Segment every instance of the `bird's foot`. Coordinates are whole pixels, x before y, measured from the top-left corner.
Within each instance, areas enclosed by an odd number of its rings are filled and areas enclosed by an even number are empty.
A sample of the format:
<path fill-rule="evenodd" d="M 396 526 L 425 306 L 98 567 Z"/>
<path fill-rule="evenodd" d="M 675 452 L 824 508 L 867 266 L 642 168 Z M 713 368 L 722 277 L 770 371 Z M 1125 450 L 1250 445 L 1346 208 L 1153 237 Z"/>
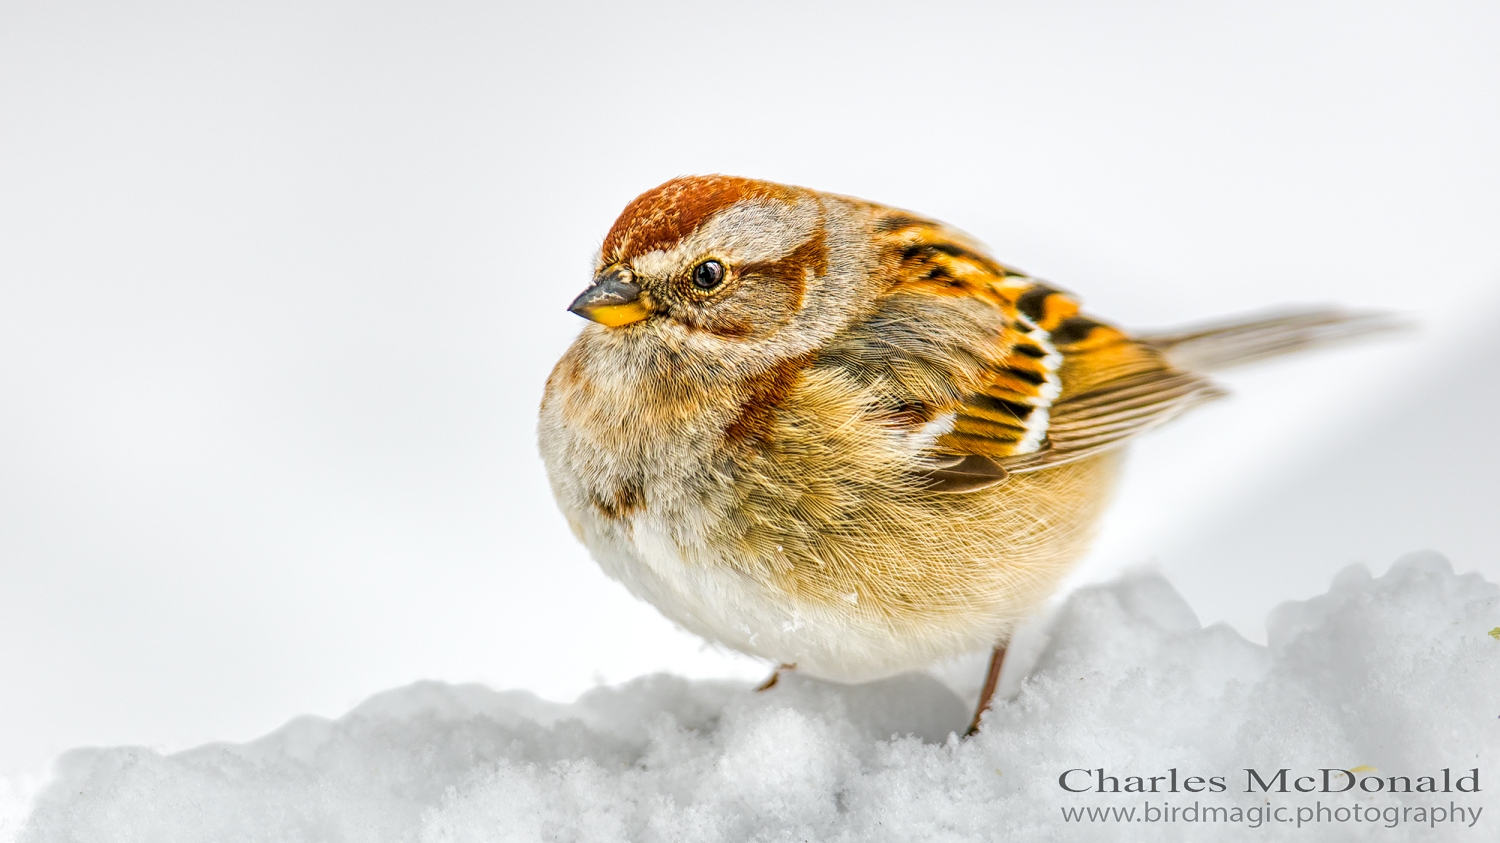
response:
<path fill-rule="evenodd" d="M 764 682 L 755 689 L 757 693 L 766 691 L 774 687 L 778 684 L 780 676 L 783 671 L 790 671 L 796 669 L 796 664 L 780 664 Z"/>
<path fill-rule="evenodd" d="M 965 737 L 969 737 L 978 733 L 982 717 L 986 710 L 990 707 L 1002 670 L 1006 649 L 1003 645 L 994 648 L 987 674 L 973 719 Z"/>

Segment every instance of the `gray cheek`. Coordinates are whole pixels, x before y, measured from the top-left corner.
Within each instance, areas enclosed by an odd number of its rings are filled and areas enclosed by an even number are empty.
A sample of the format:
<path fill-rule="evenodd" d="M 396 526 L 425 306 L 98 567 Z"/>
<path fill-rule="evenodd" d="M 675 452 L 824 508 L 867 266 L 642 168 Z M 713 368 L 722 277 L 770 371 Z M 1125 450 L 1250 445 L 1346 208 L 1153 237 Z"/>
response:
<path fill-rule="evenodd" d="M 772 283 L 754 291 L 754 296 L 745 296 L 735 301 L 727 302 L 725 307 L 713 314 L 712 327 L 717 334 L 734 339 L 765 340 L 786 327 L 795 318 L 798 301 L 794 300 L 788 291 Z"/>

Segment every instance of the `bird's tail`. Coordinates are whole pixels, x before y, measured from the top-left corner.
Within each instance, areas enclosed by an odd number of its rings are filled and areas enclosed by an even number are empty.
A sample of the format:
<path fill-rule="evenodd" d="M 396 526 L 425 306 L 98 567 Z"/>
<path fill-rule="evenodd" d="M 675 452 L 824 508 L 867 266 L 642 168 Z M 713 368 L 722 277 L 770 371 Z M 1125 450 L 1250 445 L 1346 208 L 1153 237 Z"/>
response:
<path fill-rule="evenodd" d="M 1351 311 L 1334 308 L 1310 308 L 1277 311 L 1170 332 L 1140 334 L 1138 340 L 1163 352 L 1174 365 L 1197 372 L 1212 372 L 1293 352 L 1338 344 L 1411 327 L 1409 322 L 1387 312 Z"/>

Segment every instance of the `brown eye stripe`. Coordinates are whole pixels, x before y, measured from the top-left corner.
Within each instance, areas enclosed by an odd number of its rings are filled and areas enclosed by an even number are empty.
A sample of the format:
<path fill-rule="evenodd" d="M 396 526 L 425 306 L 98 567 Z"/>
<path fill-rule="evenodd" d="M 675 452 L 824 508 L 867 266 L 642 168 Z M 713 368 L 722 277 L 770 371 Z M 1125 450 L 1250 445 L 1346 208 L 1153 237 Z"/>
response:
<path fill-rule="evenodd" d="M 801 308 L 809 270 L 813 277 L 820 277 L 827 273 L 827 256 L 826 236 L 821 227 L 793 250 L 777 260 L 745 264 L 735 271 L 739 278 L 748 283 L 757 285 L 778 284 L 785 290 L 790 310 Z"/>

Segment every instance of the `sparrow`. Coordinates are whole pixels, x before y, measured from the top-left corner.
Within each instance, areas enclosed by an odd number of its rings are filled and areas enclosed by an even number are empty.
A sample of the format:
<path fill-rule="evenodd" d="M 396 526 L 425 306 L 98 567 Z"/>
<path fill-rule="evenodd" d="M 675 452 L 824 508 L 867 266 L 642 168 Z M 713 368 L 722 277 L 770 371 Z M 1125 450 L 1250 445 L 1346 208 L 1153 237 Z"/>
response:
<path fill-rule="evenodd" d="M 572 530 L 608 574 L 685 629 L 722 646 L 840 683 L 870 681 L 985 648 L 994 651 L 971 733 L 990 702 L 1010 635 L 1052 595 L 1085 550 L 1116 481 L 1124 447 L 1134 438 L 1223 393 L 1204 373 L 1384 328 L 1382 318 L 1327 309 L 1284 312 L 1178 332 L 1135 336 L 1083 313 L 1075 296 L 999 262 L 973 238 L 932 218 L 863 200 L 738 176 L 709 175 L 675 178 L 631 200 L 604 238 L 589 286 L 568 309 L 589 321 L 548 378 L 539 419 L 539 444 L 553 493 Z"/>

